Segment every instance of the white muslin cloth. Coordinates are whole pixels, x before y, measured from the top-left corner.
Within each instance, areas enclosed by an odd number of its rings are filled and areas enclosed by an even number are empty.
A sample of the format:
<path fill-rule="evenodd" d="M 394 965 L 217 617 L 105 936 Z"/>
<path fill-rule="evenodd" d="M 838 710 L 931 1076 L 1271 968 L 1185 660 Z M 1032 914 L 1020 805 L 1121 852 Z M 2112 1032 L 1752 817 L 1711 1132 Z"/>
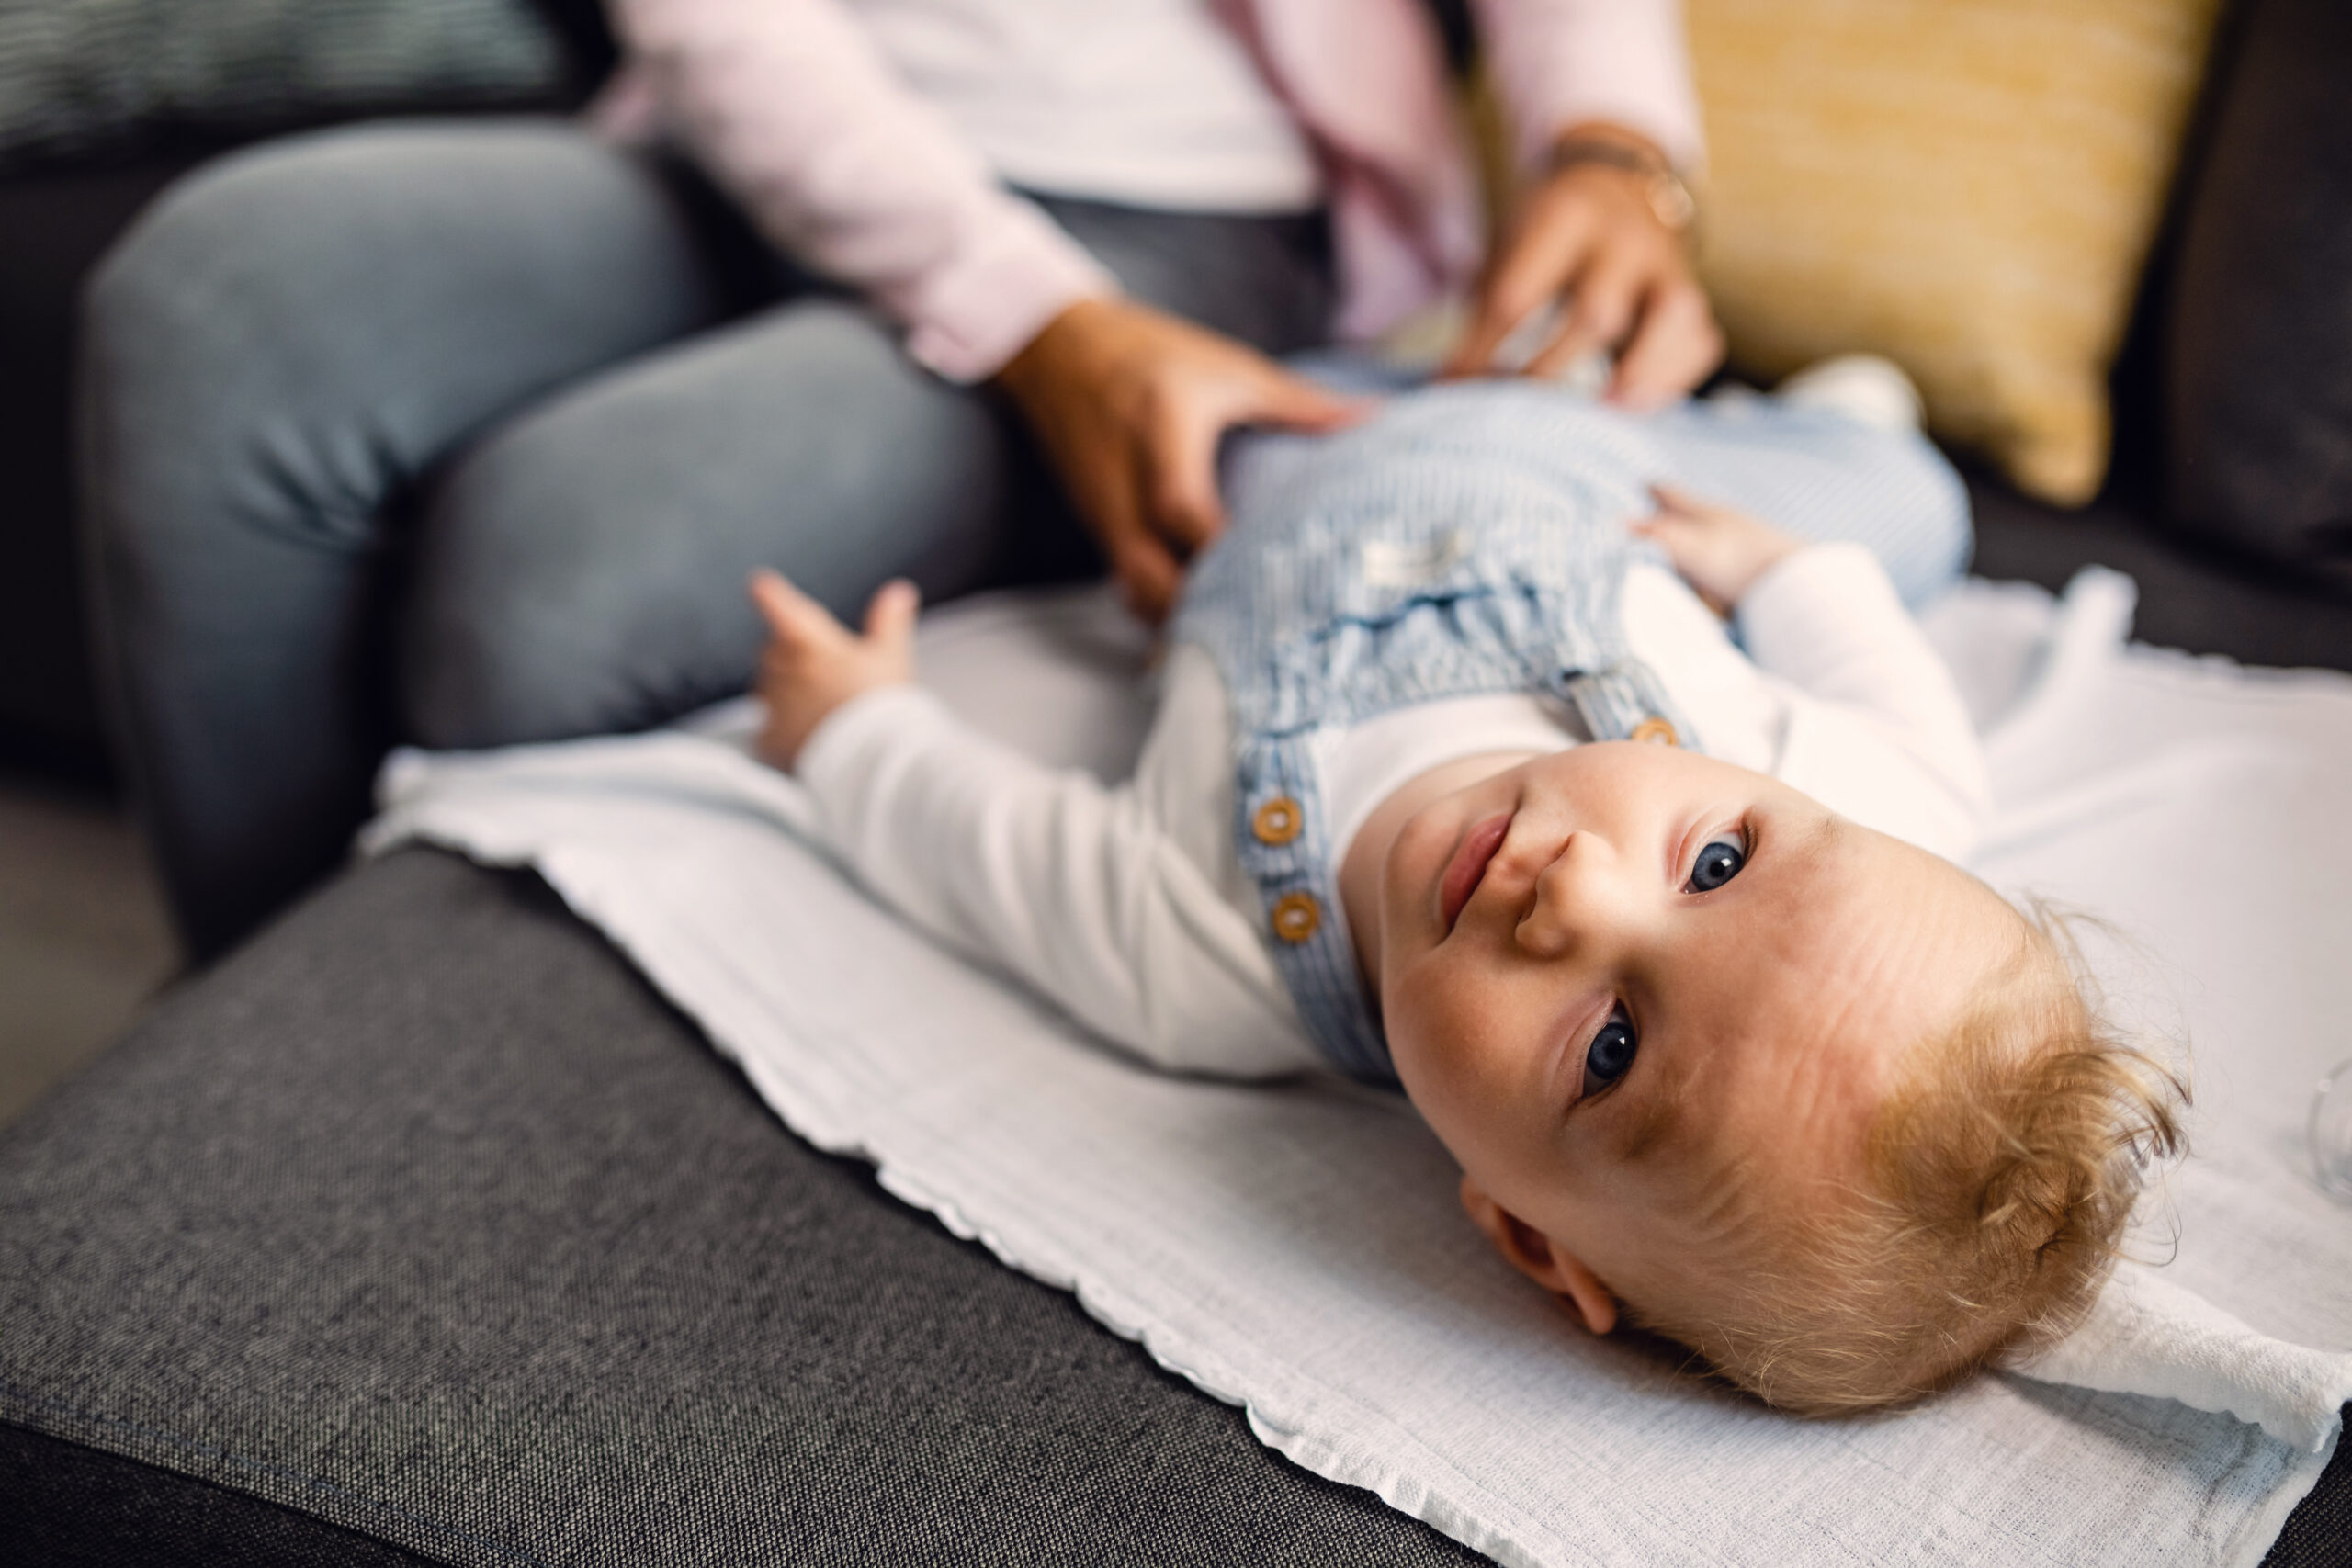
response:
<path fill-rule="evenodd" d="M 1168 1077 L 1119 1058 L 1040 1003 L 900 926 L 806 841 L 807 798 L 744 754 L 748 704 L 673 733 L 468 756 L 399 755 L 387 768 L 368 851 L 426 840 L 494 864 L 532 864 L 733 1058 L 788 1126 L 821 1147 L 873 1160 L 886 1187 L 1026 1272 L 1074 1292 L 1094 1315 L 1214 1395 L 1245 1404 L 1253 1431 L 1307 1470 L 1360 1487 L 1504 1562 L 1515 1563 L 2256 1563 L 2333 1452 L 2352 1384 L 2352 1212 L 2319 1191 L 2301 1136 L 2312 1084 L 2343 1055 L 2352 988 L 2352 677 L 2267 671 L 2126 645 L 2131 584 L 2093 571 L 2059 602 L 2036 589 L 1969 582 L 1928 617 L 1986 737 L 1997 811 L 1975 868 L 2005 891 L 2033 891 L 2107 918 L 2088 953 L 2127 1024 L 2194 1047 L 2194 1153 L 2149 1200 L 2135 1251 L 2169 1262 L 2123 1267 L 2091 1322 L 2031 1370 L 1987 1376 L 1909 1413 L 1831 1422 L 1793 1421 L 1713 1386 L 1634 1341 L 1591 1338 L 1494 1257 L 1456 1210 L 1452 1163 L 1401 1100 L 1327 1077 L 1254 1088 Z M 931 617 L 922 637 L 924 679 L 983 729 L 1041 756 L 1114 775 L 1132 760 L 1148 717 L 1133 681 L 1143 651 L 1099 595 L 982 600 Z"/>

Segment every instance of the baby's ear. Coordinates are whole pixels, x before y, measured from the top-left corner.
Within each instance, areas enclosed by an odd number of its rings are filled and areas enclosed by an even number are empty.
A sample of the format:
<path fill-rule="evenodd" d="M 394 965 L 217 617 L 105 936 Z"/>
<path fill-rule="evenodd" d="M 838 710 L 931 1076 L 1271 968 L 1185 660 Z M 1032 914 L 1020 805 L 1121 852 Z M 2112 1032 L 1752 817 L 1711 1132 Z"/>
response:
<path fill-rule="evenodd" d="M 1579 1259 L 1555 1240 L 1507 1211 L 1466 1173 L 1460 1187 L 1461 1201 L 1472 1220 L 1510 1264 L 1571 1307 L 1593 1335 L 1606 1335 L 1613 1329 L 1618 1316 L 1614 1293 Z"/>

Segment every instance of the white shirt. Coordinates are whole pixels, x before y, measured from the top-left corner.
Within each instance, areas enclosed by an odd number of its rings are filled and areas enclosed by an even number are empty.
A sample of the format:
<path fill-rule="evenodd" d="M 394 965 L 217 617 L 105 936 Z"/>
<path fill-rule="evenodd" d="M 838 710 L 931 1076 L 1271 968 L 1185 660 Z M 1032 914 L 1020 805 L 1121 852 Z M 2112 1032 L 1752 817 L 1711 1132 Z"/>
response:
<path fill-rule="evenodd" d="M 1161 704 L 1131 781 L 1111 787 L 1082 773 L 1055 773 L 967 729 L 933 696 L 913 686 L 877 690 L 834 711 L 808 740 L 797 766 L 842 857 L 882 898 L 947 942 L 1017 976 L 1111 1042 L 1169 1069 L 1250 1077 L 1320 1066 L 1267 952 L 1257 891 L 1240 873 L 1232 840 L 1233 739 L 1225 684 L 1206 652 L 1181 644 L 1170 657 Z M 1746 655 L 1688 587 L 1658 567 L 1632 568 L 1623 594 L 1623 624 L 1630 650 L 1650 667 L 1713 755 L 1780 779 L 1849 818 L 1956 860 L 1972 847 L 1989 800 L 1982 755 L 1957 690 L 1870 553 L 1857 545 L 1801 549 L 1758 581 L 1737 610 Z M 1572 716 L 1530 696 L 1408 708 L 1327 739 L 1321 757 L 1341 775 L 1331 810 L 1361 823 L 1368 796 L 1452 758 L 1498 749 L 1559 749 L 1583 739 Z"/>
<path fill-rule="evenodd" d="M 1307 139 L 1233 29 L 1213 16 L 1204 0 L 851 0 L 853 11 L 897 73 L 947 118 L 1002 179 L 1026 189 L 1167 209 L 1266 213 L 1306 211 L 1320 203 L 1323 179 Z"/>

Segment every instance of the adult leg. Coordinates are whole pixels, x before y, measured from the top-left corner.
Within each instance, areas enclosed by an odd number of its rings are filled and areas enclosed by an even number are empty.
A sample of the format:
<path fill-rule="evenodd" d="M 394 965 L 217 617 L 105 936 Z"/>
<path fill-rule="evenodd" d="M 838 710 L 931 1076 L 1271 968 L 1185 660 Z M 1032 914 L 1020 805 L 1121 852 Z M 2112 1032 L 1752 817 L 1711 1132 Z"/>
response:
<path fill-rule="evenodd" d="M 1006 507 L 1009 468 L 1004 431 L 983 398 L 924 374 L 903 358 L 893 336 L 857 305 L 821 297 L 794 301 L 637 359 L 564 390 L 487 434 L 434 489 L 421 521 L 399 636 L 404 729 L 432 748 L 475 748 L 648 727 L 743 687 L 762 637 L 744 583 L 753 567 L 775 564 L 840 614 L 854 617 L 874 587 L 896 572 L 910 573 L 933 599 L 969 589 L 984 578 Z"/>
<path fill-rule="evenodd" d="M 210 165 L 164 197 L 114 251 L 90 287 L 84 332 L 84 512 L 104 666 L 123 756 L 185 939 L 199 958 L 213 953 L 344 854 L 385 739 L 380 705 L 366 699 L 385 558 L 386 514 L 413 479 L 464 434 L 579 375 L 708 323 L 721 312 L 718 287 L 673 191 L 649 168 L 551 121 L 382 126 L 292 139 Z"/>
<path fill-rule="evenodd" d="M 744 687 L 763 635 L 742 585 L 752 567 L 775 564 L 845 617 L 889 574 L 910 572 L 934 600 L 1003 576 L 1008 545 L 1074 531 L 1011 414 L 985 392 L 943 382 L 905 359 L 893 331 L 863 309 L 837 299 L 804 298 L 595 377 L 510 420 L 462 457 L 433 495 L 424 520 L 401 640 L 401 684 L 407 728 L 430 746 L 476 747 L 644 727 Z M 1049 199 L 1048 209 L 1119 276 L 1130 293 L 1279 353 L 1319 341 L 1330 311 L 1329 270 L 1320 220 L 1178 215 Z M 1028 574 L 1062 565 L 1064 552 L 1022 550 Z"/>

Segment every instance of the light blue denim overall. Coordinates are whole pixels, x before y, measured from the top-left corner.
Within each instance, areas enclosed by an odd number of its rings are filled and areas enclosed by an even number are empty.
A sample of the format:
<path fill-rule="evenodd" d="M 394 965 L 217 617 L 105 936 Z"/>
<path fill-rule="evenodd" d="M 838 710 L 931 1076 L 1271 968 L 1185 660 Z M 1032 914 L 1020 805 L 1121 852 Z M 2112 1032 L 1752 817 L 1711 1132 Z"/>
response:
<path fill-rule="evenodd" d="M 1366 423 L 1330 437 L 1254 435 L 1234 444 L 1226 469 L 1229 530 L 1195 565 L 1172 632 L 1215 657 L 1228 689 L 1233 721 L 1235 832 L 1240 867 L 1261 897 L 1269 947 L 1316 1044 L 1342 1070 L 1367 1082 L 1395 1083 L 1387 1049 L 1361 985 L 1337 889 L 1339 862 L 1316 760 L 1316 738 L 1403 706 L 1487 693 L 1550 694 L 1572 705 L 1595 740 L 1634 738 L 1703 745 L 1651 671 L 1628 655 L 1619 609 L 1627 565 L 1655 551 L 1626 528 L 1655 509 L 1646 487 L 1660 479 L 1749 512 L 1811 540 L 1856 539 L 1873 547 L 1908 602 L 1917 603 L 1957 577 L 1969 547 L 1965 490 L 1923 438 L 1874 429 L 1833 412 L 1757 399 L 1636 416 L 1543 384 L 1517 381 L 1430 386 L 1394 399 Z M 1364 373 L 1320 367 L 1326 379 L 1359 390 Z"/>

